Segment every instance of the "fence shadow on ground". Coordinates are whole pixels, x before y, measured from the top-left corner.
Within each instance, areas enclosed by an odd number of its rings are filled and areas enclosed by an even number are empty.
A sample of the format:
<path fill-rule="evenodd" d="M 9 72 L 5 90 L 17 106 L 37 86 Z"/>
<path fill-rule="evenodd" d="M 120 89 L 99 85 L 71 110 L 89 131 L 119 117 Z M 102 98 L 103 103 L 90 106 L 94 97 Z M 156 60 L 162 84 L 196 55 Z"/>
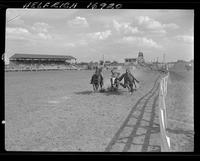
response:
<path fill-rule="evenodd" d="M 132 109 L 123 123 L 110 141 L 105 149 L 105 152 L 115 151 L 116 149 L 115 148 L 120 145 L 120 151 L 122 152 L 135 151 L 148 152 L 146 151 L 153 152 L 160 152 L 161 150 L 161 146 L 156 143 L 152 144 L 150 140 L 152 135 L 155 134 L 159 134 L 160 132 L 160 127 L 158 123 L 155 123 L 155 119 L 157 118 L 156 113 L 156 109 L 158 98 L 158 94 L 157 92 L 159 87 L 156 81 L 152 89 L 145 95 L 141 97 L 133 107 Z M 151 106 L 151 109 L 150 114 L 151 112 L 150 118 L 146 119 L 144 118 L 144 114 L 148 113 L 148 112 L 144 110 L 148 107 L 146 106 Z M 128 135 L 126 131 L 126 130 L 129 130 Z M 142 124 L 143 121 L 143 126 Z"/>

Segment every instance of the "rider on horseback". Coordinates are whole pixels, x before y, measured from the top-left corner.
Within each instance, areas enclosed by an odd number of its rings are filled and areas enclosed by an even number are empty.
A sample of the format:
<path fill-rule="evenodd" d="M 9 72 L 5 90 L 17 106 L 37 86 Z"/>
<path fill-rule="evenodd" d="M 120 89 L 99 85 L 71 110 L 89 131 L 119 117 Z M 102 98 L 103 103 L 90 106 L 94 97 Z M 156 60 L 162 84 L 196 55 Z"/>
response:
<path fill-rule="evenodd" d="M 129 69 L 126 69 L 126 73 L 122 74 L 123 75 L 119 77 L 119 81 L 121 81 L 124 77 L 124 84 L 120 83 L 121 86 L 125 88 L 127 87 L 129 89 L 130 87 L 130 91 L 132 94 L 133 90 L 133 82 L 135 86 L 135 88 L 137 88 L 135 82 L 135 80 L 138 84 L 139 82 L 131 73 Z"/>
<path fill-rule="evenodd" d="M 93 87 L 94 91 L 98 90 L 99 84 L 102 90 L 103 82 L 103 77 L 101 73 L 102 71 L 102 69 L 101 69 L 97 67 L 96 66 L 95 72 L 92 76 L 90 83 L 91 84 L 93 84 Z"/>

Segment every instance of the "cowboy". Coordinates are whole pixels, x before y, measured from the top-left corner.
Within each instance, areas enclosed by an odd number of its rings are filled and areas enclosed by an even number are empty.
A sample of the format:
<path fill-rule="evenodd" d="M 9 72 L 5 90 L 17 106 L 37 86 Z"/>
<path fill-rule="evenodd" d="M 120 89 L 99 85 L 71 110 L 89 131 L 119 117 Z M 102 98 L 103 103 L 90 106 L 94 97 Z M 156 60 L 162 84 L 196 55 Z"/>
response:
<path fill-rule="evenodd" d="M 139 82 L 131 73 L 129 69 L 126 69 L 126 72 L 119 77 L 119 81 L 121 81 L 124 77 L 124 84 L 120 83 L 121 86 L 125 88 L 127 87 L 128 89 L 130 86 L 130 91 L 132 94 L 133 90 L 133 82 L 135 86 L 135 88 L 137 88 L 135 82 L 135 80 L 138 84 Z"/>
<path fill-rule="evenodd" d="M 103 68 L 102 67 L 98 68 L 97 66 L 97 70 L 96 68 L 98 74 L 100 75 L 100 86 L 102 90 L 103 82 L 103 77 L 102 72 Z"/>
<path fill-rule="evenodd" d="M 103 82 L 103 77 L 101 73 L 103 71 L 97 67 L 96 66 L 95 72 L 92 76 L 90 83 L 91 84 L 93 84 L 93 88 L 96 92 L 97 88 L 98 90 L 99 84 L 102 90 Z"/>

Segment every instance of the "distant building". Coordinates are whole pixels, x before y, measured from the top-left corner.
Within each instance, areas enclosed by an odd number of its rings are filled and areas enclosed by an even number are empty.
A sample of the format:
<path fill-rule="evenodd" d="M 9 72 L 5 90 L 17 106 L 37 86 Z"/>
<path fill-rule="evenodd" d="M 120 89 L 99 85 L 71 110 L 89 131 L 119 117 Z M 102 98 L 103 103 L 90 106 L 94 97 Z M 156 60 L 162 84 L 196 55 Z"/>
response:
<path fill-rule="evenodd" d="M 116 66 L 123 66 L 124 64 L 123 63 L 119 63 L 114 61 L 115 62 L 110 63 L 109 67 L 110 66 L 113 66 L 111 67 Z"/>
<path fill-rule="evenodd" d="M 105 61 L 105 63 L 111 63 L 111 61 Z"/>
<path fill-rule="evenodd" d="M 145 62 L 144 60 L 144 56 L 142 52 L 140 52 L 139 51 L 138 56 L 137 58 L 125 58 L 125 65 L 134 65 L 141 64 Z"/>
<path fill-rule="evenodd" d="M 177 60 L 177 63 L 185 63 L 187 61 L 183 60 Z"/>
<path fill-rule="evenodd" d="M 167 64 L 168 68 L 170 68 L 174 67 L 175 63 L 176 62 L 168 62 Z"/>
<path fill-rule="evenodd" d="M 188 61 L 182 60 L 178 60 L 174 65 L 173 70 L 178 71 L 184 71 L 188 70 L 188 71 L 193 69 L 194 68 L 193 63 L 192 63 Z"/>
<path fill-rule="evenodd" d="M 92 62 L 92 61 L 88 63 L 88 69 L 92 70 L 99 66 L 99 63 L 97 62 Z"/>
<path fill-rule="evenodd" d="M 125 63 L 135 63 L 137 60 L 137 58 L 125 58 Z"/>
<path fill-rule="evenodd" d="M 15 54 L 9 58 L 10 64 L 13 65 L 33 65 L 31 64 L 37 65 L 35 64 L 39 65 L 44 64 L 44 65 L 48 64 L 63 65 L 70 64 L 74 64 L 76 62 L 76 58 L 72 56 L 60 55 L 46 55 L 30 54 Z"/>
<path fill-rule="evenodd" d="M 135 64 L 137 62 L 137 58 L 125 58 L 125 64 Z"/>

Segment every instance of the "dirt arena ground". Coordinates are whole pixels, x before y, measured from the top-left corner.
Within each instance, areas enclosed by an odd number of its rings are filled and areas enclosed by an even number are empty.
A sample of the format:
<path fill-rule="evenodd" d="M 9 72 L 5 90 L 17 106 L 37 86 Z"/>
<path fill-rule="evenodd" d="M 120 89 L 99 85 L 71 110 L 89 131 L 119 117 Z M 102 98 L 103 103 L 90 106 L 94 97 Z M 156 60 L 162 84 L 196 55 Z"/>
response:
<path fill-rule="evenodd" d="M 36 150 L 53 151 L 103 151 L 126 117 L 137 100 L 150 90 L 154 83 L 157 74 L 153 73 L 135 71 L 135 75 L 141 82 L 141 86 L 132 96 L 124 89 L 120 88 L 120 91 L 116 93 L 111 92 L 99 93 L 92 93 L 92 87 L 89 83 L 93 71 L 50 71 L 48 72 L 27 72 L 5 73 L 5 105 L 6 127 L 6 150 L 19 150 L 32 151 Z M 106 88 L 110 85 L 109 80 L 110 72 L 103 72 L 105 79 L 104 87 Z"/>
<path fill-rule="evenodd" d="M 95 151 L 99 152 L 108 151 L 123 151 L 120 142 L 126 141 L 124 151 L 143 151 L 160 150 L 158 117 L 156 113 L 157 105 L 157 86 L 155 82 L 159 74 L 155 72 L 137 70 L 132 71 L 137 79 L 140 80 L 140 87 L 131 95 L 121 86 L 119 92 L 114 92 L 92 93 L 92 87 L 89 83 L 93 71 L 58 71 L 5 73 L 5 115 L 6 119 L 5 130 L 5 140 L 6 150 L 11 151 Z M 104 71 L 104 89 L 110 86 L 109 78 L 111 73 Z M 130 123 L 133 124 L 135 128 L 130 129 Z"/>

